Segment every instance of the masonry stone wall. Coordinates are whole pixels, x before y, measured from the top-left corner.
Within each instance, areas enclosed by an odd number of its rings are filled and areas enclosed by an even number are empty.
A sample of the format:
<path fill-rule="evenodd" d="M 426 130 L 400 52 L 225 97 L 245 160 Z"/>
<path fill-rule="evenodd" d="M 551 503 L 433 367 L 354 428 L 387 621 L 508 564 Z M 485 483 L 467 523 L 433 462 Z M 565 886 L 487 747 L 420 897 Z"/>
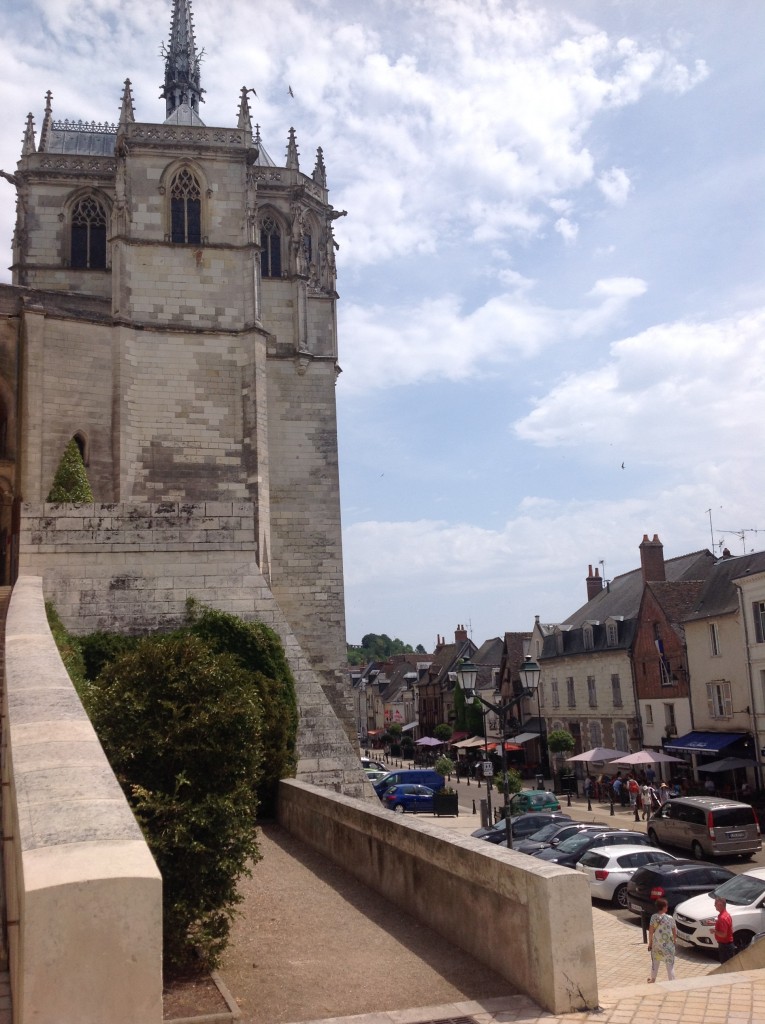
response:
<path fill-rule="evenodd" d="M 325 691 L 325 680 L 317 671 L 258 567 L 254 534 L 255 514 L 252 504 L 235 502 L 169 503 L 152 504 L 25 505 L 22 509 L 20 560 L 21 573 L 44 577 L 45 597 L 53 602 L 65 625 L 77 635 L 99 630 L 136 634 L 171 630 L 185 621 L 187 599 L 270 626 L 280 636 L 296 683 L 299 712 L 298 745 L 298 778 L 366 799 L 377 799 L 361 770 L 357 747 L 348 737 L 347 723 L 337 714 Z"/>

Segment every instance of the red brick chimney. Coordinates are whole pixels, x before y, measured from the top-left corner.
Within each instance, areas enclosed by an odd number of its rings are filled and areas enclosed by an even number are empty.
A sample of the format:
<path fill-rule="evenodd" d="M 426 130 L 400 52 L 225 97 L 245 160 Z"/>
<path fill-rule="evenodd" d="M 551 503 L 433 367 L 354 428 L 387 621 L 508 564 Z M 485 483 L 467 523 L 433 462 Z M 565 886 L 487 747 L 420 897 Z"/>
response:
<path fill-rule="evenodd" d="M 642 578 L 644 583 L 666 581 L 665 565 L 663 553 L 663 546 L 656 533 L 650 541 L 645 533 L 643 539 L 639 547 L 641 560 Z"/>
<path fill-rule="evenodd" d="M 586 580 L 587 592 L 587 598 L 589 602 L 601 592 L 603 585 L 603 581 L 599 574 L 598 568 L 596 567 L 593 574 L 593 567 L 589 564 L 589 573 Z"/>
<path fill-rule="evenodd" d="M 459 625 L 455 630 L 454 636 L 455 638 L 455 644 L 465 643 L 468 639 L 468 634 L 466 629 L 464 625 Z"/>

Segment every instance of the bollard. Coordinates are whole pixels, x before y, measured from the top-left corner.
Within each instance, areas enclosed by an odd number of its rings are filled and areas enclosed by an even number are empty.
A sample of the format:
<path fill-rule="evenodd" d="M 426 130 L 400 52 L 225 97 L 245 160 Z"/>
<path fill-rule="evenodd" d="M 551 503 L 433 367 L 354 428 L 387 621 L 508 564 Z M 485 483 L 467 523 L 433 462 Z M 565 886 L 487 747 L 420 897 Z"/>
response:
<path fill-rule="evenodd" d="M 610 816 L 614 816 L 615 812 L 614 811 L 614 805 L 613 796 L 611 796 L 610 803 Z"/>
<path fill-rule="evenodd" d="M 567 794 L 567 807 L 571 807 L 572 806 L 571 795 L 570 789 Z"/>
<path fill-rule="evenodd" d="M 589 793 L 588 791 L 587 800 L 587 809 L 588 811 L 592 811 L 591 798 Z"/>
<path fill-rule="evenodd" d="M 472 802 L 472 812 L 475 816 L 476 812 L 476 808 L 475 799 L 473 799 Z"/>
<path fill-rule="evenodd" d="M 641 912 L 641 920 L 643 943 L 647 944 L 648 940 L 648 932 L 650 921 L 649 915 L 645 912 Z"/>

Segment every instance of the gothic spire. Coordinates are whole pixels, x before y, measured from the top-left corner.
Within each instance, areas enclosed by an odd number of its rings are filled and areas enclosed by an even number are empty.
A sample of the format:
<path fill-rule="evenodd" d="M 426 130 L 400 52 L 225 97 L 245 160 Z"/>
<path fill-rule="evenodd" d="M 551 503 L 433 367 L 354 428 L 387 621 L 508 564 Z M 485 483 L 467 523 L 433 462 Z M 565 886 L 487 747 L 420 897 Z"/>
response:
<path fill-rule="evenodd" d="M 30 112 L 27 116 L 25 132 L 22 147 L 22 156 L 30 155 L 36 151 L 35 138 L 35 132 L 33 114 Z"/>
<path fill-rule="evenodd" d="M 248 98 L 248 92 L 256 90 L 250 90 L 243 86 L 240 92 L 240 103 L 239 107 L 237 127 L 241 130 L 245 131 L 250 137 L 252 134 L 252 121 Z"/>
<path fill-rule="evenodd" d="M 318 146 L 315 166 L 312 175 L 313 180 L 322 187 L 326 188 L 327 183 L 326 172 L 323 156 L 323 151 L 321 147 Z"/>
<path fill-rule="evenodd" d="M 195 40 L 190 0 L 173 0 L 173 7 L 169 43 L 163 45 L 161 52 L 165 59 L 165 80 L 161 96 L 166 99 L 166 116 L 169 117 L 181 104 L 186 103 L 198 115 L 203 90 L 200 83 L 200 66 L 204 51 L 197 52 Z"/>
<path fill-rule="evenodd" d="M 294 128 L 290 128 L 289 133 L 287 152 L 286 167 L 292 169 L 299 170 L 299 157 L 296 139 L 296 134 Z"/>
<path fill-rule="evenodd" d="M 46 101 L 45 112 L 41 129 L 40 136 L 39 151 L 43 152 L 47 150 L 52 123 L 52 93 L 49 89 L 46 93 Z"/>
<path fill-rule="evenodd" d="M 125 80 L 121 104 L 121 108 L 119 122 L 120 127 L 135 122 L 135 116 L 133 98 L 130 78 Z"/>

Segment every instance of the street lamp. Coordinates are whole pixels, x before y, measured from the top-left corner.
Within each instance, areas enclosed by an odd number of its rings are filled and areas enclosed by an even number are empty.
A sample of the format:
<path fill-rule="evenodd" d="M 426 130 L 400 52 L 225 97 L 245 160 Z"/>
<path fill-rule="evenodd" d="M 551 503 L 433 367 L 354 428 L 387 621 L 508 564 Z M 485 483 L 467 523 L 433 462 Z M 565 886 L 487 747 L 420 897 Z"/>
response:
<path fill-rule="evenodd" d="M 520 670 L 520 675 L 527 695 L 531 696 L 536 692 L 538 707 L 538 719 L 540 734 L 540 754 L 543 773 L 545 777 L 549 769 L 546 739 L 543 729 L 539 687 L 541 672 L 539 665 L 533 661 L 530 655 L 526 655 Z"/>
<path fill-rule="evenodd" d="M 478 672 L 478 667 L 467 659 L 460 663 L 456 673 L 467 704 L 473 705 L 477 699 L 488 708 L 495 709 L 476 694 L 475 685 Z M 492 820 L 491 791 L 491 776 L 484 772 L 487 789 L 487 801 L 488 823 L 491 824 Z M 486 712 L 482 712 L 482 721 L 484 737 L 484 753 L 485 759 L 484 764 L 488 763 L 488 740 L 486 728 Z"/>

